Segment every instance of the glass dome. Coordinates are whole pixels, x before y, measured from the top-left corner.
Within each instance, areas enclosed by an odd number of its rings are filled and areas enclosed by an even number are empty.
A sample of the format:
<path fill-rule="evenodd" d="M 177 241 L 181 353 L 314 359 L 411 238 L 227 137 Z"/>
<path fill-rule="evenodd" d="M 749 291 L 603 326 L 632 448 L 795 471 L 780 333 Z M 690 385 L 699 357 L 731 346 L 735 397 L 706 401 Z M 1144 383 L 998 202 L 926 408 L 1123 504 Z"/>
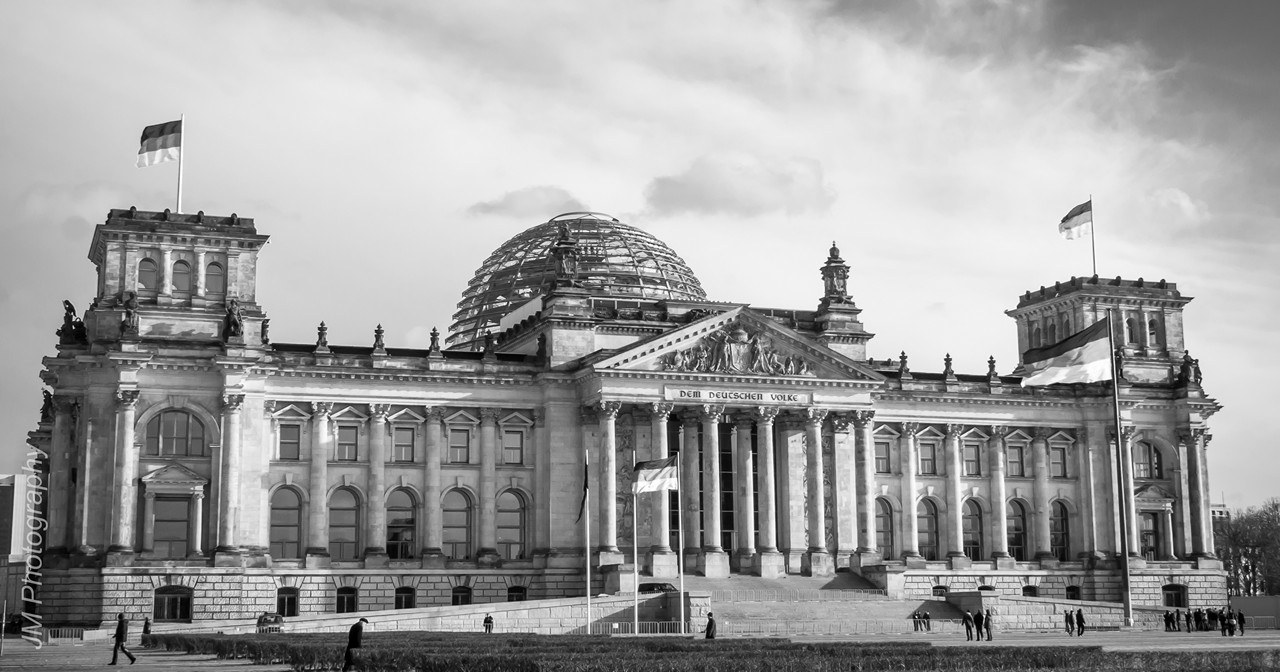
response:
<path fill-rule="evenodd" d="M 557 216 L 546 222 L 530 228 L 503 243 L 482 264 L 468 284 L 457 307 L 446 343 L 452 349 L 477 349 L 487 329 L 496 331 L 501 318 L 530 299 L 549 290 L 555 273 L 551 247 L 558 237 L 561 224 L 565 224 L 577 242 L 579 282 L 593 296 L 650 301 L 667 299 L 684 300 L 705 300 L 706 295 L 690 268 L 672 249 L 652 235 L 604 214 L 591 212 L 574 212 Z"/>

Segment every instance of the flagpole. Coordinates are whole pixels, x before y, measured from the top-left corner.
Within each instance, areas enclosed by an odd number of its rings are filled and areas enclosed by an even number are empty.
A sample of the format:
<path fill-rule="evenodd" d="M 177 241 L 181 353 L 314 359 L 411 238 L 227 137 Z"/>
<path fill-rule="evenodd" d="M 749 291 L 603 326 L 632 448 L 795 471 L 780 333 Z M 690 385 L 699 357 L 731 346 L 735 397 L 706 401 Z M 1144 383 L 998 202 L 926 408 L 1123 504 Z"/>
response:
<path fill-rule="evenodd" d="M 637 518 L 638 496 L 633 483 L 632 528 L 634 585 L 633 590 L 633 635 L 639 635 L 638 605 L 639 585 L 638 536 Z"/>
<path fill-rule="evenodd" d="M 1092 259 L 1093 275 L 1097 276 L 1096 255 L 1096 217 L 1093 209 L 1092 194 L 1089 195 L 1090 211 L 1091 247 Z"/>
<path fill-rule="evenodd" d="M 682 478 L 679 464 L 683 459 L 682 455 L 677 461 L 676 477 L 677 483 L 676 516 L 678 540 L 677 559 L 679 590 L 679 629 L 681 635 L 685 634 L 685 589 L 683 568 L 684 564 L 684 541 L 682 512 L 681 508 L 682 494 Z"/>
<path fill-rule="evenodd" d="M 586 583 L 586 634 L 591 635 L 591 561 L 590 528 L 591 519 L 590 512 L 590 502 L 586 501 L 584 508 L 584 525 L 585 553 L 586 565 L 585 569 Z M 589 491 L 589 453 L 587 448 L 584 444 L 583 454 L 584 458 L 584 496 L 586 500 L 590 500 Z"/>
<path fill-rule="evenodd" d="M 182 211 L 182 195 L 183 173 L 183 161 L 187 146 L 187 136 L 185 122 L 185 114 L 180 114 L 180 120 L 181 136 L 179 150 L 178 180 L 177 187 L 177 198 L 175 214 L 180 214 Z"/>
<path fill-rule="evenodd" d="M 1120 534 L 1120 558 L 1122 573 L 1123 614 L 1126 627 L 1132 627 L 1134 623 L 1131 593 L 1131 584 L 1129 554 L 1129 526 L 1126 505 L 1129 494 L 1125 492 L 1126 487 L 1125 471 L 1126 467 L 1122 445 L 1123 441 L 1118 382 L 1121 371 L 1117 365 L 1114 332 L 1118 324 L 1114 319 L 1112 310 L 1108 308 L 1109 327 L 1107 331 L 1110 351 L 1113 405 L 1116 441 L 1116 457 L 1119 498 L 1117 504 L 1119 512 Z"/>

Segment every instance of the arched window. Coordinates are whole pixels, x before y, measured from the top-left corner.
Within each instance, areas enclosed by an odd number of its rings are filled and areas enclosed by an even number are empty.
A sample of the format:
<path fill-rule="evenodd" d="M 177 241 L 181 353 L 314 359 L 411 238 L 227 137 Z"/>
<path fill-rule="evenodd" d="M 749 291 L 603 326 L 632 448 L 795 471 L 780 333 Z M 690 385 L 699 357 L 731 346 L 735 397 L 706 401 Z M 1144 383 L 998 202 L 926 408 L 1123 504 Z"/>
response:
<path fill-rule="evenodd" d="M 1007 505 L 1007 528 L 1008 552 L 1016 561 L 1023 561 L 1025 557 L 1026 535 L 1026 513 L 1025 508 L 1020 502 L 1010 501 Z"/>
<path fill-rule="evenodd" d="M 1038 325 L 1032 328 L 1030 339 L 1031 341 L 1031 347 L 1035 348 L 1042 346 L 1041 339 L 1041 331 Z"/>
<path fill-rule="evenodd" d="M 1023 586 L 1022 591 L 1022 597 L 1038 597 L 1038 586 L 1027 585 L 1029 586 Z"/>
<path fill-rule="evenodd" d="M 416 591 L 414 587 L 408 586 L 402 586 L 395 589 L 394 600 L 394 609 L 411 609 L 416 607 Z"/>
<path fill-rule="evenodd" d="M 983 522 L 981 508 L 975 500 L 966 500 L 963 510 L 963 536 L 964 552 L 967 557 L 973 560 L 983 559 L 984 555 L 982 547 Z"/>
<path fill-rule="evenodd" d="M 353 613 L 358 611 L 358 589 L 354 587 L 345 586 L 337 589 L 335 609 L 337 613 Z"/>
<path fill-rule="evenodd" d="M 224 270 L 221 264 L 216 262 L 212 262 L 206 265 L 205 276 L 205 294 L 224 294 L 226 291 L 226 279 Z"/>
<path fill-rule="evenodd" d="M 358 559 L 360 508 L 359 501 L 354 492 L 346 488 L 341 488 L 334 492 L 329 501 L 329 548 L 331 559 L 342 561 Z"/>
<path fill-rule="evenodd" d="M 1148 322 L 1148 342 L 1150 347 L 1161 347 L 1161 342 L 1158 321 L 1153 319 Z"/>
<path fill-rule="evenodd" d="M 1047 331 L 1047 343 L 1050 344 L 1056 343 L 1058 339 L 1057 336 L 1057 325 L 1051 321 L 1048 326 Z"/>
<path fill-rule="evenodd" d="M 946 597 L 949 591 L 949 587 L 945 585 L 936 585 L 932 587 L 931 593 L 933 597 Z"/>
<path fill-rule="evenodd" d="M 1133 344 L 1138 343 L 1138 339 L 1139 329 L 1137 320 L 1133 318 L 1128 318 L 1126 321 L 1126 343 Z"/>
<path fill-rule="evenodd" d="M 524 555 L 525 523 L 525 508 L 523 499 L 517 492 L 507 491 L 498 496 L 497 503 L 497 550 L 503 559 L 512 560 L 523 559 Z"/>
<path fill-rule="evenodd" d="M 302 557 L 300 544 L 301 536 L 301 499 L 295 491 L 287 487 L 282 487 L 271 496 L 270 533 L 269 553 L 273 559 L 297 559 Z"/>
<path fill-rule="evenodd" d="M 522 586 L 510 586 L 507 590 L 507 602 L 519 602 L 526 601 L 527 597 L 527 588 Z"/>
<path fill-rule="evenodd" d="M 282 587 L 277 590 L 277 604 L 276 613 L 285 617 L 296 617 L 298 614 L 298 602 L 299 590 L 295 587 Z"/>
<path fill-rule="evenodd" d="M 191 267 L 189 263 L 183 260 L 178 260 L 173 263 L 171 276 L 173 290 L 177 292 L 191 292 Z"/>
<path fill-rule="evenodd" d="M 458 606 L 469 605 L 472 601 L 472 588 L 464 586 L 456 586 L 451 590 L 452 606 Z"/>
<path fill-rule="evenodd" d="M 158 268 L 156 263 L 150 258 L 144 258 L 138 262 L 138 285 L 140 290 L 156 290 L 158 287 Z"/>
<path fill-rule="evenodd" d="M 1140 553 L 1146 560 L 1153 561 L 1158 558 L 1161 539 L 1158 514 L 1151 512 L 1142 512 L 1139 517 L 1140 527 Z"/>
<path fill-rule="evenodd" d="M 1146 442 L 1136 442 L 1133 447 L 1134 471 L 1134 478 L 1147 479 L 1163 479 L 1162 461 L 1160 451 L 1154 446 Z"/>
<path fill-rule="evenodd" d="M 887 559 L 893 557 L 894 542 L 893 525 L 893 515 L 891 506 L 885 498 L 876 498 L 876 534 L 877 546 L 882 558 Z"/>
<path fill-rule="evenodd" d="M 170 585 L 155 589 L 153 604 L 153 621 L 191 621 L 193 594 L 191 588 Z"/>
<path fill-rule="evenodd" d="M 1068 585 L 1065 590 L 1065 598 L 1069 600 L 1081 600 L 1081 588 L 1077 585 Z"/>
<path fill-rule="evenodd" d="M 200 420 L 192 414 L 181 410 L 167 410 L 154 417 L 147 425 L 144 449 L 146 455 L 166 457 L 202 457 L 207 455 L 207 449 L 204 428 Z"/>
<path fill-rule="evenodd" d="M 938 518 L 937 509 L 933 502 L 927 499 L 921 501 L 917 507 L 918 541 L 918 552 L 927 560 L 936 560 L 938 556 Z"/>
<path fill-rule="evenodd" d="M 978 591 L 991 592 L 996 592 L 996 588 L 992 586 L 988 585 L 981 585 L 978 587 Z"/>
<path fill-rule="evenodd" d="M 416 524 L 416 508 L 413 500 L 407 491 L 400 489 L 395 489 L 387 499 L 387 551 L 390 559 L 408 559 L 414 557 L 414 544 Z"/>
<path fill-rule="evenodd" d="M 1165 584 L 1162 589 L 1164 604 L 1165 607 L 1182 609 L 1187 607 L 1187 587 L 1179 584 Z"/>
<path fill-rule="evenodd" d="M 1069 550 L 1069 513 L 1065 504 L 1059 501 L 1052 503 L 1050 521 L 1051 553 L 1060 561 L 1067 562 Z"/>
<path fill-rule="evenodd" d="M 442 503 L 443 517 L 443 551 L 448 558 L 454 560 L 463 560 L 470 559 L 472 552 L 471 539 L 472 519 L 472 507 L 470 499 L 465 493 L 459 490 L 452 490 L 444 496 Z"/>

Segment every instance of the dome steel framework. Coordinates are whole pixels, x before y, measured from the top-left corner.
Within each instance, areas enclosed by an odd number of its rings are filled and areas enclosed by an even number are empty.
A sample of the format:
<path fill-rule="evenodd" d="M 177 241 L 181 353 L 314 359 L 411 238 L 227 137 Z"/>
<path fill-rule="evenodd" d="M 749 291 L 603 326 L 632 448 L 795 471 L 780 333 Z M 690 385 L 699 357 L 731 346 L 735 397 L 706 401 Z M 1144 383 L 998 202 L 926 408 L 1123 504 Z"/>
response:
<path fill-rule="evenodd" d="M 556 276 L 551 250 L 563 223 L 577 242 L 578 278 L 583 288 L 594 296 L 642 301 L 665 300 L 705 300 L 706 296 L 698 280 L 682 258 L 658 238 L 605 214 L 590 212 L 574 212 L 560 215 L 524 231 L 502 244 L 484 261 L 468 284 L 457 307 L 446 343 L 452 349 L 478 349 L 487 330 L 496 330 L 501 318 L 533 297 L 548 292 Z"/>

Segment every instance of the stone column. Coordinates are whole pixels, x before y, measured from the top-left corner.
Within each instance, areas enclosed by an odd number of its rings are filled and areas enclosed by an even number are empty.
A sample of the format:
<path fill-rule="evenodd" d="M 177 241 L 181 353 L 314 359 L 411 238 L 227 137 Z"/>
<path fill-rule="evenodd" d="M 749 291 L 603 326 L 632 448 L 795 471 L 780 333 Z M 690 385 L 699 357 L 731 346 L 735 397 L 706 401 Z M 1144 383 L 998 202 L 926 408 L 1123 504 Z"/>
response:
<path fill-rule="evenodd" d="M 312 418 L 311 437 L 311 465 L 309 483 L 308 514 L 308 530 L 306 556 L 306 567 L 327 567 L 330 555 L 327 521 L 328 493 L 327 465 L 333 449 L 333 440 L 330 417 L 334 405 L 329 402 L 312 402 L 311 407 Z"/>
<path fill-rule="evenodd" d="M 204 296 L 206 293 L 206 251 L 202 250 L 197 253 L 196 269 L 194 269 L 195 275 L 194 284 L 192 291 L 192 296 Z"/>
<path fill-rule="evenodd" d="M 1203 445 L 1206 430 L 1202 428 L 1192 429 L 1188 447 L 1189 467 L 1190 514 L 1192 533 L 1192 555 L 1198 558 L 1212 556 L 1205 541 L 1211 538 L 1211 520 L 1207 514 L 1205 504 L 1209 499 L 1204 480 L 1205 471 Z"/>
<path fill-rule="evenodd" d="M 552 490 L 551 481 L 554 470 L 551 461 L 550 431 L 547 422 L 547 409 L 544 405 L 533 408 L 534 424 L 534 447 L 535 501 L 534 510 L 535 528 L 533 536 L 534 546 L 533 556 L 540 565 L 546 562 L 545 558 L 552 552 L 551 515 Z"/>
<path fill-rule="evenodd" d="M 916 436 L 920 426 L 915 422 L 902 422 L 901 427 L 902 433 L 899 442 L 900 464 L 903 488 L 901 517 L 903 534 L 902 545 L 904 558 L 909 561 L 914 558 L 920 558 L 919 547 L 919 524 L 917 512 L 917 492 L 918 448 Z"/>
<path fill-rule="evenodd" d="M 599 425 L 599 436 L 598 459 L 600 490 L 600 515 L 598 548 L 601 553 L 618 553 L 617 538 L 618 521 L 617 516 L 617 464 L 616 419 L 622 403 L 615 401 L 602 401 L 599 405 L 598 421 Z"/>
<path fill-rule="evenodd" d="M 858 467 L 857 492 L 859 499 L 859 544 L 858 553 L 860 566 L 879 564 L 882 560 L 877 546 L 875 474 L 874 469 L 874 429 L 873 424 L 874 410 L 854 411 L 852 418 L 855 428 L 855 449 Z"/>
<path fill-rule="evenodd" d="M 139 390 L 124 390 L 117 391 L 115 482 L 117 490 L 118 504 L 111 518 L 111 533 L 109 554 L 128 555 L 134 553 L 137 494 L 138 454 L 135 439 L 136 404 L 139 398 Z"/>
<path fill-rule="evenodd" d="M 1201 499 L 1202 512 L 1201 518 L 1205 527 L 1205 553 L 1216 558 L 1216 542 L 1213 532 L 1210 509 L 1210 504 L 1207 459 L 1207 448 L 1213 437 L 1206 429 L 1202 438 L 1200 467 L 1202 471 L 1200 483 L 1204 490 L 1204 495 Z"/>
<path fill-rule="evenodd" d="M 480 439 L 479 518 L 477 562 L 482 566 L 491 566 L 500 560 L 496 548 L 496 499 L 497 479 L 496 474 L 498 409 L 481 408 Z"/>
<path fill-rule="evenodd" d="M 774 420 L 778 413 L 777 407 L 757 407 L 754 412 L 758 442 L 757 453 L 759 461 L 757 469 L 759 496 L 759 556 L 756 569 L 760 576 L 766 578 L 779 578 L 785 574 L 785 563 L 777 548 L 777 491 L 774 443 Z"/>
<path fill-rule="evenodd" d="M 710 578 L 726 578 L 729 574 L 728 557 L 722 546 L 721 536 L 721 490 L 719 476 L 720 450 L 718 429 L 725 407 L 716 405 L 703 405 L 701 418 L 703 442 L 702 460 L 703 478 L 702 504 L 703 530 L 703 550 L 701 560 L 703 575 Z"/>
<path fill-rule="evenodd" d="M 142 552 L 147 553 L 154 552 L 155 500 L 155 493 L 149 491 L 144 493 L 144 499 Z"/>
<path fill-rule="evenodd" d="M 808 482 L 806 478 L 807 455 L 804 444 L 803 421 L 793 414 L 787 414 L 778 421 L 779 457 L 779 491 L 780 529 L 779 541 L 788 573 L 796 574 L 803 573 L 808 540 L 805 532 L 807 525 L 807 512 L 806 505 Z"/>
<path fill-rule="evenodd" d="M 1177 454 L 1177 462 L 1175 484 L 1175 497 L 1174 510 L 1176 511 L 1174 520 L 1175 534 L 1174 555 L 1180 557 L 1192 557 L 1189 481 L 1189 457 L 1188 453 L 1191 441 L 1189 432 L 1180 430 L 1177 436 L 1176 448 Z"/>
<path fill-rule="evenodd" d="M 756 557 L 755 490 L 752 473 L 755 472 L 752 435 L 753 419 L 750 415 L 736 415 L 734 419 L 736 448 L 735 461 L 736 472 L 737 544 L 737 551 L 740 573 L 754 573 L 754 565 Z"/>
<path fill-rule="evenodd" d="M 193 494 L 189 506 L 190 530 L 189 557 L 199 557 L 204 555 L 203 534 L 204 530 L 203 521 L 203 503 L 205 495 L 201 491 Z"/>
<path fill-rule="evenodd" d="M 1136 428 L 1132 425 L 1123 427 L 1122 432 L 1123 439 L 1120 444 L 1122 454 L 1121 495 L 1126 517 L 1126 523 L 1124 531 L 1127 535 L 1129 555 L 1132 557 L 1140 555 L 1140 537 L 1135 495 L 1134 468 L 1132 447 Z"/>
<path fill-rule="evenodd" d="M 803 561 L 803 571 L 812 576 L 835 576 L 834 563 L 826 542 L 826 516 L 822 436 L 823 424 L 828 410 L 810 407 L 805 410 L 806 472 L 808 506 L 807 511 L 807 551 Z"/>
<path fill-rule="evenodd" d="M 856 553 L 857 543 L 856 531 L 857 526 L 856 478 L 854 441 L 849 434 L 851 420 L 846 413 L 834 413 L 830 416 L 833 432 L 833 473 L 832 477 L 833 509 L 830 513 L 833 520 L 836 540 L 836 554 L 834 560 L 836 570 L 849 569 L 851 565 L 851 557 Z"/>
<path fill-rule="evenodd" d="M 682 429 L 680 457 L 681 481 L 682 485 L 680 518 L 684 547 L 681 551 L 685 569 L 697 565 L 699 557 L 701 522 L 699 454 L 698 417 L 697 412 L 687 411 L 681 415 Z"/>
<path fill-rule="evenodd" d="M 425 546 L 422 552 L 425 567 L 434 568 L 444 568 L 445 559 L 442 549 L 443 540 L 442 511 L 442 490 L 441 477 L 444 409 L 440 407 L 430 407 L 426 409 L 425 446 L 425 481 L 424 485 L 425 515 Z"/>
<path fill-rule="evenodd" d="M 161 262 L 158 270 L 159 294 L 165 296 L 170 296 L 172 292 L 172 279 L 171 254 L 170 250 L 166 249 L 161 251 Z"/>
<path fill-rule="evenodd" d="M 388 404 L 371 404 L 369 454 L 368 530 L 367 543 L 363 553 L 367 567 L 382 566 L 387 559 L 386 543 L 387 533 L 385 484 L 385 472 L 387 457 L 387 418 L 390 408 Z"/>
<path fill-rule="evenodd" d="M 241 409 L 246 395 L 228 393 L 223 395 L 223 406 L 222 423 L 223 427 L 222 448 L 221 514 L 219 518 L 218 545 L 215 550 L 215 566 L 239 564 L 238 527 L 240 515 L 241 483 Z"/>
<path fill-rule="evenodd" d="M 1034 512 L 1033 535 L 1034 557 L 1041 562 L 1056 558 L 1051 551 L 1048 440 L 1050 430 L 1037 427 L 1031 444 L 1032 454 Z"/>
<path fill-rule="evenodd" d="M 992 496 L 993 530 L 993 555 L 999 568 L 1001 565 L 1012 567 L 1008 547 L 1007 493 L 1005 476 L 1006 464 L 1005 438 L 1009 432 L 1006 426 L 992 426 L 988 449 L 991 471 L 990 479 Z"/>
<path fill-rule="evenodd" d="M 1173 512 L 1171 504 L 1166 504 L 1162 510 L 1161 515 L 1162 529 L 1162 542 L 1160 551 L 1162 560 L 1174 560 L 1175 558 L 1173 547 L 1174 538 L 1173 533 Z"/>
<path fill-rule="evenodd" d="M 48 472 L 46 516 L 48 527 L 46 535 L 46 552 L 67 552 L 74 543 L 71 538 L 73 502 L 76 488 L 86 488 L 86 483 L 79 483 L 73 488 L 70 482 L 70 475 L 73 469 L 72 458 L 75 452 L 73 433 L 76 420 L 76 401 L 69 397 L 55 395 L 53 399 L 54 421 L 48 460 Z"/>
<path fill-rule="evenodd" d="M 669 490 L 652 493 L 646 493 L 649 502 L 653 536 L 653 542 L 649 550 L 649 563 L 651 574 L 654 578 L 666 578 L 678 576 L 678 565 L 671 544 Z M 651 403 L 651 460 L 666 459 L 670 454 L 668 431 L 668 419 L 675 406 L 668 402 Z M 682 490 L 686 484 L 681 483 Z"/>
<path fill-rule="evenodd" d="M 1082 483 L 1082 514 L 1079 518 L 1084 534 L 1084 549 L 1092 557 L 1102 557 L 1099 549 L 1097 492 L 1099 477 L 1094 455 L 1098 455 L 1110 461 L 1105 438 L 1105 429 L 1097 423 L 1089 423 L 1084 428 L 1082 436 L 1074 447 L 1079 457 Z"/>
<path fill-rule="evenodd" d="M 948 528 L 949 546 L 947 554 L 953 569 L 969 567 L 968 559 L 964 551 L 964 532 L 963 523 L 964 519 L 963 496 L 961 478 L 963 471 L 963 454 L 960 436 L 963 429 L 962 425 L 953 423 L 945 426 L 944 448 L 946 459 L 947 480 Z"/>

